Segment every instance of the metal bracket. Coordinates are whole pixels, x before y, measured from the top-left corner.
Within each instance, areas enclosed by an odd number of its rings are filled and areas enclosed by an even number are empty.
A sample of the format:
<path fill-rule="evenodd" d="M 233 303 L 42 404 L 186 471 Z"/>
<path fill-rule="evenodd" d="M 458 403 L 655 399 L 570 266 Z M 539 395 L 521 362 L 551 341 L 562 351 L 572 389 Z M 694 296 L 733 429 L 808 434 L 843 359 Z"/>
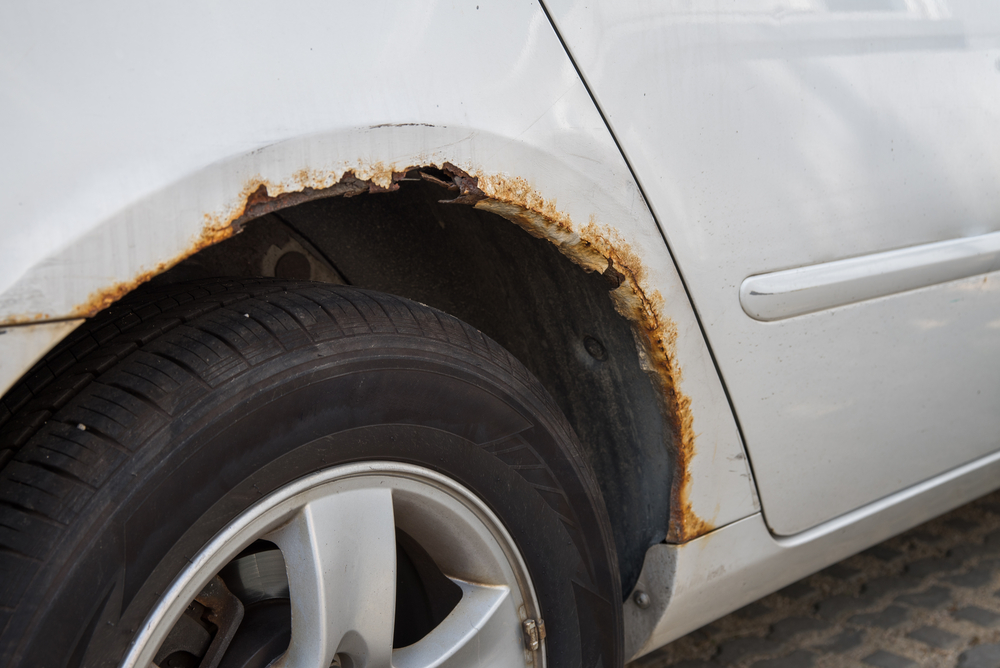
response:
<path fill-rule="evenodd" d="M 544 620 L 540 619 L 538 620 L 528 619 L 523 622 L 522 626 L 524 634 L 525 644 L 526 648 L 532 651 L 537 651 L 540 647 L 541 641 L 545 639 L 546 635 Z"/>
<path fill-rule="evenodd" d="M 658 544 L 649 548 L 646 553 L 642 570 L 634 589 L 623 605 L 625 638 L 625 660 L 633 660 L 645 644 L 670 601 L 675 569 L 672 547 L 665 544 Z"/>
<path fill-rule="evenodd" d="M 220 663 L 244 616 L 244 608 L 241 601 L 229 591 L 221 577 L 215 576 L 198 595 L 195 600 L 210 610 L 207 620 L 216 626 L 218 630 L 213 641 L 201 661 L 199 668 L 216 668 Z"/>

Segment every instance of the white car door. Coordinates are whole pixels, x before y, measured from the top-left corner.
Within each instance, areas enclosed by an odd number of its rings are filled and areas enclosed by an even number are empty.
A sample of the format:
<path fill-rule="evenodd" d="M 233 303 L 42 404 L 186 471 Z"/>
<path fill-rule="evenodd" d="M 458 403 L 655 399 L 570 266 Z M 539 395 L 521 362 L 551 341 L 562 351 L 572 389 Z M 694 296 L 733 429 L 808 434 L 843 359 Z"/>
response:
<path fill-rule="evenodd" d="M 996 3 L 923 0 L 741 0 L 722 3 L 552 0 L 546 6 L 636 173 L 690 291 L 740 422 L 770 529 L 779 535 L 793 534 L 996 450 L 1000 442 L 1000 137 L 1000 7 Z"/>

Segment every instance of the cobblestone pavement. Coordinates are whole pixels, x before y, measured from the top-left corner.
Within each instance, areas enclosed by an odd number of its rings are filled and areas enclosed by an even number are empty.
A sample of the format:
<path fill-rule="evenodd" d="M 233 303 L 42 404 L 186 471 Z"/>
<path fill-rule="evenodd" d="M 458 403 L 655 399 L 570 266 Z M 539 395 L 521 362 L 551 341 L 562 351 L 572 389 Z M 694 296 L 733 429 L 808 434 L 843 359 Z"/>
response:
<path fill-rule="evenodd" d="M 806 578 L 698 630 L 630 664 L 627 668 L 841 668 L 892 668 L 923 667 L 1000 668 L 1000 491 L 931 521 Z"/>

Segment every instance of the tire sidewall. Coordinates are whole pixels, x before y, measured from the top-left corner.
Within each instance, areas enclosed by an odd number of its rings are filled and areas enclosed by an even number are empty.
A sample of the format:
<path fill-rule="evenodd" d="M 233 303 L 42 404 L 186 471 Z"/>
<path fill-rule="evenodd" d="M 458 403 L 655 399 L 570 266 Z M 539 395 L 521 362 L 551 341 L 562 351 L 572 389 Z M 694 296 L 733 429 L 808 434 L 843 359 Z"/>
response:
<path fill-rule="evenodd" d="M 514 539 L 528 567 L 548 631 L 547 662 L 552 667 L 620 665 L 621 617 L 614 556 L 606 530 L 607 520 L 591 474 L 581 460 L 573 434 L 551 400 L 521 368 L 504 368 L 451 343 L 395 334 L 372 334 L 299 347 L 262 362 L 235 378 L 223 379 L 135 447 L 135 455 L 91 501 L 65 542 L 70 558 L 64 561 L 56 585 L 24 656 L 25 664 L 47 665 L 51 637 L 75 638 L 76 656 L 86 665 L 117 665 L 152 606 L 193 556 L 227 524 L 265 496 L 302 477 L 331 466 L 360 461 L 397 461 L 426 467 L 450 477 L 471 490 L 494 511 Z M 82 611 L 68 601 L 85 601 L 90 609 Z"/>

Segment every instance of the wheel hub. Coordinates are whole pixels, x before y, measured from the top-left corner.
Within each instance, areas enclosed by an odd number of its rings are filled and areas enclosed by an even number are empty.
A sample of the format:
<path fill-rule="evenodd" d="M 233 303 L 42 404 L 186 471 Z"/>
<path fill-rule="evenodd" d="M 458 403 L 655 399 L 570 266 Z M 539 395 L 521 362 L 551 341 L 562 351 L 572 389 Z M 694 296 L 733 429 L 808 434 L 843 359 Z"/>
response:
<path fill-rule="evenodd" d="M 256 668 L 288 666 L 418 668 L 436 666 L 544 666 L 544 643 L 533 651 L 522 640 L 523 623 L 539 618 L 537 602 L 527 570 L 513 541 L 494 514 L 470 491 L 442 475 L 416 466 L 385 461 L 339 466 L 287 485 L 246 510 L 215 537 L 176 579 L 160 604 L 151 612 L 123 664 L 126 668 L 146 668 L 181 627 L 195 628 L 182 618 L 192 601 L 215 582 L 224 582 L 228 594 L 242 603 L 245 613 L 216 661 L 206 652 L 200 665 L 207 668 Z M 220 624 L 211 643 L 217 648 L 225 625 Z"/>

